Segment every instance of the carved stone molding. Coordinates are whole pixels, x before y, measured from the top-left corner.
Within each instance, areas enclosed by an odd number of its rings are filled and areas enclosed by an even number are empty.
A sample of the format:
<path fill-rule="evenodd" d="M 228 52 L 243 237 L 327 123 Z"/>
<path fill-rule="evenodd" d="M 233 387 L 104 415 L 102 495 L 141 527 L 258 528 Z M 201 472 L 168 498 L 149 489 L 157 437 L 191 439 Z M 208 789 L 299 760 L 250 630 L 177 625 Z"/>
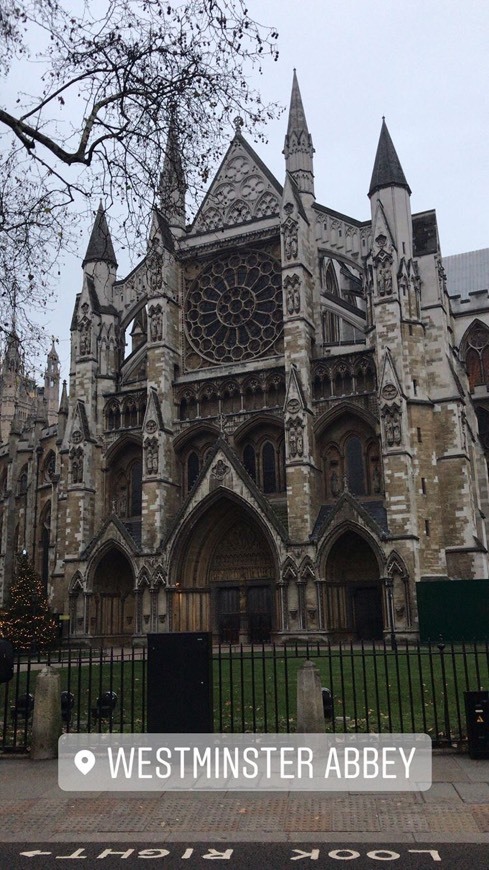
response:
<path fill-rule="evenodd" d="M 212 475 L 217 479 L 221 480 L 227 475 L 231 468 L 227 465 L 220 459 L 212 468 Z"/>

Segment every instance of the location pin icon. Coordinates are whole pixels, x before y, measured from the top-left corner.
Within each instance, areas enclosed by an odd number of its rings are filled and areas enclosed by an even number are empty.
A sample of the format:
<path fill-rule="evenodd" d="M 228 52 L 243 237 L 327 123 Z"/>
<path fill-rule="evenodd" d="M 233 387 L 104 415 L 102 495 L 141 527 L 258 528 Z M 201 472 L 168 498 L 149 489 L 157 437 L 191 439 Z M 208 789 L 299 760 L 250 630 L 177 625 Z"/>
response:
<path fill-rule="evenodd" d="M 77 752 L 73 760 L 76 767 L 82 775 L 87 775 L 92 769 L 95 764 L 96 759 L 94 753 L 89 750 L 84 749 Z"/>

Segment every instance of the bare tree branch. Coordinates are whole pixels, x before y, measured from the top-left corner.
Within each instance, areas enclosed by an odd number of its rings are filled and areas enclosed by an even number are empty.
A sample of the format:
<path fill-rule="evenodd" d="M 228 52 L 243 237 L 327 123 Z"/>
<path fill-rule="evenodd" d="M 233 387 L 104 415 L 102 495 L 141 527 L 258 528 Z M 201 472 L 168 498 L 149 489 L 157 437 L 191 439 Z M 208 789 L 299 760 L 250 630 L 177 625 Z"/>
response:
<path fill-rule="evenodd" d="M 249 15 L 242 0 L 76 0 L 0 0 L 0 72 L 6 83 L 0 111 L 0 326 L 7 321 L 9 299 L 26 308 L 18 319 L 30 324 L 36 307 L 44 307 L 61 252 L 75 242 L 70 230 L 86 209 L 92 210 L 99 198 L 118 204 L 120 225 L 132 250 L 137 250 L 153 204 L 158 201 L 160 177 L 166 152 L 170 121 L 176 128 L 191 208 L 217 157 L 227 144 L 233 119 L 238 114 L 247 128 L 259 134 L 259 125 L 277 113 L 277 106 L 262 104 L 259 94 L 249 87 L 250 69 L 260 70 L 264 58 L 277 59 L 276 30 L 260 26 Z M 22 95 L 15 83 L 22 80 L 25 91 L 30 88 L 35 93 Z M 35 76 L 29 76 L 29 64 L 35 64 Z"/>

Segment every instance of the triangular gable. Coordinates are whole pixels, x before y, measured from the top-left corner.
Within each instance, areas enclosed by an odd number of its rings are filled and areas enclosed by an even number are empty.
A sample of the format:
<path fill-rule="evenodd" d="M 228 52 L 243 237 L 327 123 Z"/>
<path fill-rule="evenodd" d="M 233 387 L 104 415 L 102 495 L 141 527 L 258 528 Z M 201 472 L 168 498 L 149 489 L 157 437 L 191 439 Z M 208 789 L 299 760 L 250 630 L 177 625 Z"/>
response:
<path fill-rule="evenodd" d="M 380 394 L 382 398 L 388 401 L 392 401 L 400 395 L 403 395 L 401 384 L 396 371 L 394 361 L 390 349 L 387 347 L 385 351 L 380 382 Z"/>
<path fill-rule="evenodd" d="M 160 402 L 158 396 L 157 391 L 154 387 L 150 387 L 146 410 L 143 423 L 143 430 L 151 434 L 159 430 L 160 431 L 164 430 L 164 425 Z"/>
<path fill-rule="evenodd" d="M 88 559 L 95 549 L 106 543 L 111 543 L 118 542 L 125 545 L 131 553 L 137 553 L 138 549 L 135 541 L 120 518 L 115 514 L 111 514 L 106 520 L 98 532 L 93 538 L 82 553 L 80 558 L 84 560 Z"/>
<path fill-rule="evenodd" d="M 289 375 L 288 380 L 284 405 L 284 411 L 288 411 L 290 413 L 297 413 L 306 410 L 306 404 L 301 386 L 299 380 L 297 368 L 295 364 L 292 364 Z"/>
<path fill-rule="evenodd" d="M 229 491 L 232 495 L 240 497 L 247 502 L 269 527 L 286 542 L 288 536 L 286 529 L 268 501 L 247 472 L 237 456 L 224 439 L 218 439 L 213 449 L 209 454 L 198 478 L 181 509 L 177 515 L 165 541 L 165 545 L 170 544 L 187 518 L 203 500 L 218 488 Z"/>
<path fill-rule="evenodd" d="M 292 200 L 296 207 L 298 213 L 308 225 L 309 221 L 306 214 L 302 200 L 301 194 L 297 183 L 290 173 L 287 173 L 282 200 L 282 208 Z M 289 214 L 288 210 L 285 214 Z"/>
<path fill-rule="evenodd" d="M 361 526 L 367 528 L 378 540 L 386 540 L 388 536 L 388 532 L 376 521 L 368 510 L 349 492 L 345 490 L 339 498 L 335 505 L 329 510 L 320 510 L 315 526 L 311 535 L 311 540 L 318 541 L 335 526 L 343 522 L 348 521 L 356 523 Z M 377 507 L 379 503 L 375 503 Z"/>
<path fill-rule="evenodd" d="M 238 133 L 234 138 L 200 207 L 192 227 L 192 234 L 207 232 L 234 226 L 262 218 L 279 216 L 282 187 L 244 138 Z"/>
<path fill-rule="evenodd" d="M 372 224 L 372 234 L 375 255 L 379 250 L 383 250 L 389 253 L 393 250 L 397 250 L 395 244 L 393 235 L 390 229 L 381 200 L 377 200 L 374 218 Z M 385 238 L 386 242 L 380 241 Z"/>
<path fill-rule="evenodd" d="M 89 426 L 84 400 L 77 399 L 75 405 L 72 418 L 68 423 L 66 435 L 67 440 L 75 443 L 79 443 L 83 441 L 92 441 Z"/>

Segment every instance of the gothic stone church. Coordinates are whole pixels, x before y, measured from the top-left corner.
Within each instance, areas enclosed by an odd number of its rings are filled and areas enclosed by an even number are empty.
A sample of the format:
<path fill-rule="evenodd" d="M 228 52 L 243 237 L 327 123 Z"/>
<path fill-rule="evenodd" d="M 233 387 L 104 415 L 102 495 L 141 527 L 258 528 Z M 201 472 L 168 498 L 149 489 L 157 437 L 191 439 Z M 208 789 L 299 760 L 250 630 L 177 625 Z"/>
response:
<path fill-rule="evenodd" d="M 417 584 L 436 578 L 488 578 L 487 523 L 489 500 L 486 453 L 489 449 L 489 281 L 489 251 L 478 251 L 442 260 L 435 211 L 411 214 L 410 189 L 385 122 L 382 127 L 369 190 L 371 219 L 360 221 L 315 202 L 313 147 L 295 74 L 285 142 L 285 185 L 275 179 L 241 133 L 240 123 L 193 224 L 185 226 L 183 173 L 172 136 L 162 174 L 161 201 L 154 211 L 147 255 L 127 277 L 118 279 L 116 253 L 101 205 L 83 261 L 82 289 L 74 301 L 69 395 L 65 385 L 59 398 L 59 362 L 54 346 L 49 354 L 44 389 L 24 377 L 18 339 L 11 335 L 1 371 L 0 487 L 2 594 L 6 595 L 16 551 L 25 549 L 44 578 L 54 610 L 69 616 L 70 638 L 87 643 L 143 641 L 148 632 L 210 630 L 216 640 L 254 642 L 294 638 L 379 639 L 394 630 L 400 639 L 418 637 Z"/>

